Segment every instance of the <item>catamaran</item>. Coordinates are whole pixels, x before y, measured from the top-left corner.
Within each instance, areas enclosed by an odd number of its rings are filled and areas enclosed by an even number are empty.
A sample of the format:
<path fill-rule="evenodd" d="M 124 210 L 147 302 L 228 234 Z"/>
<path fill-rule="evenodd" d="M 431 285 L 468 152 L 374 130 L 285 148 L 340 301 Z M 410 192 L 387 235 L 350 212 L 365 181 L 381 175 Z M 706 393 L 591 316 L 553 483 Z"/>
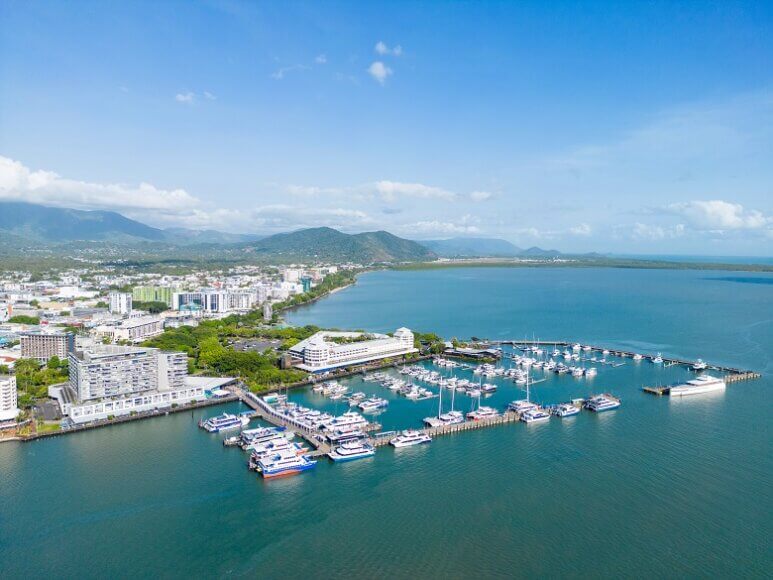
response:
<path fill-rule="evenodd" d="M 398 448 L 423 444 L 430 443 L 432 439 L 429 435 L 421 431 L 415 430 L 405 430 L 399 435 L 390 440 L 390 443 L 393 447 Z"/>
<path fill-rule="evenodd" d="M 580 413 L 580 408 L 574 404 L 568 403 L 563 403 L 565 404 L 560 404 L 553 409 L 553 414 L 558 417 L 564 418 L 576 415 Z"/>
<path fill-rule="evenodd" d="M 257 470 L 265 479 L 294 475 L 315 468 L 317 461 L 302 455 L 298 455 L 292 450 L 280 451 L 275 454 L 259 459 L 256 465 Z"/>
<path fill-rule="evenodd" d="M 621 404 L 620 400 L 610 395 L 602 394 L 589 398 L 585 403 L 585 408 L 595 412 L 602 412 L 618 408 Z"/>
<path fill-rule="evenodd" d="M 360 440 L 356 440 L 343 443 L 329 452 L 328 455 L 334 462 L 345 462 L 369 457 L 375 455 L 375 449 L 369 444 Z"/>
<path fill-rule="evenodd" d="M 200 421 L 199 426 L 209 432 L 212 433 L 236 429 L 246 426 L 249 422 L 249 417 L 243 415 L 237 416 L 232 414 L 224 413 L 224 414 Z"/>

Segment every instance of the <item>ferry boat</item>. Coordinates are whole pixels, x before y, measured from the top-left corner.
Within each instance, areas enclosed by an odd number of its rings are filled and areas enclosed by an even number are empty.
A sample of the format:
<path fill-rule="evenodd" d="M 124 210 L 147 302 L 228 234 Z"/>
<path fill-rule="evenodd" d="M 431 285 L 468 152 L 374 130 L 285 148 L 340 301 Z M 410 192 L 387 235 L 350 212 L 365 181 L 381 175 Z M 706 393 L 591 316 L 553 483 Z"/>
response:
<path fill-rule="evenodd" d="M 686 383 L 673 386 L 669 389 L 669 396 L 685 396 L 725 390 L 726 384 L 723 379 L 707 375 L 703 375 L 694 379 L 688 380 Z"/>
<path fill-rule="evenodd" d="M 570 403 L 563 403 L 565 404 L 560 404 L 554 408 L 552 412 L 556 417 L 564 418 L 576 415 L 580 413 L 580 408 Z"/>
<path fill-rule="evenodd" d="M 692 370 L 697 371 L 699 371 L 706 370 L 708 366 L 702 359 L 698 359 L 692 366 Z"/>
<path fill-rule="evenodd" d="M 399 435 L 390 440 L 390 443 L 393 447 L 398 448 L 423 444 L 430 443 L 432 440 L 430 436 L 422 431 L 414 430 L 405 430 Z"/>
<path fill-rule="evenodd" d="M 263 478 L 267 479 L 272 478 L 294 475 L 312 469 L 316 466 L 317 461 L 302 455 L 297 455 L 292 451 L 281 451 L 258 460 L 256 468 Z"/>
<path fill-rule="evenodd" d="M 493 418 L 498 416 L 498 412 L 494 408 L 485 406 L 481 406 L 475 410 L 470 412 L 466 414 L 467 419 L 475 421 L 485 419 Z"/>
<path fill-rule="evenodd" d="M 376 452 L 372 445 L 359 440 L 342 443 L 327 454 L 335 462 L 343 462 L 355 460 L 373 456 Z"/>
<path fill-rule="evenodd" d="M 610 395 L 603 394 L 589 398 L 585 403 L 585 408 L 595 412 L 602 412 L 618 408 L 621 404 L 620 400 Z"/>
<path fill-rule="evenodd" d="M 249 417 L 243 415 L 241 416 L 237 416 L 232 414 L 224 413 L 223 415 L 219 415 L 199 422 L 199 426 L 209 432 L 212 433 L 236 429 L 246 426 L 249 422 Z"/>
<path fill-rule="evenodd" d="M 367 427 L 368 421 L 357 412 L 350 411 L 344 413 L 340 416 L 334 417 L 320 424 L 321 429 L 332 431 L 361 428 Z"/>
<path fill-rule="evenodd" d="M 521 414 L 520 420 L 526 423 L 535 423 L 548 421 L 550 417 L 549 413 L 546 412 L 538 407 L 537 408 L 528 410 Z"/>
<path fill-rule="evenodd" d="M 353 429 L 351 430 L 340 430 L 326 435 L 327 439 L 334 445 L 341 444 L 345 442 L 364 439 L 367 437 L 366 433 L 358 429 Z"/>

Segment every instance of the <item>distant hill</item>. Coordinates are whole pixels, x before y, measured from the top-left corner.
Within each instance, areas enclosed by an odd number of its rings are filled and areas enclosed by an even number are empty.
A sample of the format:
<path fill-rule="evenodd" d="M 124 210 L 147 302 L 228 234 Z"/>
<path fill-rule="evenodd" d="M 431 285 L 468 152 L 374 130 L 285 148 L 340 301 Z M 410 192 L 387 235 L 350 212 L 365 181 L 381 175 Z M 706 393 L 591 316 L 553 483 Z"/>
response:
<path fill-rule="evenodd" d="M 439 256 L 448 258 L 461 257 L 510 257 L 517 256 L 522 250 L 506 240 L 491 238 L 470 238 L 459 237 L 443 240 L 426 240 L 418 242 Z"/>
<path fill-rule="evenodd" d="M 166 238 L 165 232 L 130 219 L 112 211 L 90 211 L 49 207 L 23 202 L 0 202 L 0 231 L 9 234 L 16 243 L 20 240 L 54 242 L 64 242 L 78 240 L 110 240 L 114 241 L 135 240 L 161 241 Z"/>
<path fill-rule="evenodd" d="M 351 262 L 365 264 L 380 262 L 402 262 L 432 260 L 438 257 L 427 248 L 415 242 L 401 238 L 384 231 L 347 234 L 328 227 L 303 229 L 289 233 L 276 234 L 247 245 L 246 249 L 260 255 L 270 257 L 301 261 L 311 259 L 333 262 Z"/>
<path fill-rule="evenodd" d="M 541 248 L 535 246 L 524 250 L 519 253 L 519 256 L 526 257 L 539 257 L 544 258 L 553 257 L 557 257 L 563 254 L 557 250 L 545 250 Z"/>

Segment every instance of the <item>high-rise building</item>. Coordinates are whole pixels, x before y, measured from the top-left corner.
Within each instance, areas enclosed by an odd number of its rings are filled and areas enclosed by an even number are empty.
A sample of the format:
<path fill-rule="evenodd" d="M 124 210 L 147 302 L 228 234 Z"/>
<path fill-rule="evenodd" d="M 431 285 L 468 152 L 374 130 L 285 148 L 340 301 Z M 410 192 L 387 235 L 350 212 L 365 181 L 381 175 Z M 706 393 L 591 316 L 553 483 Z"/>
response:
<path fill-rule="evenodd" d="M 135 286 L 132 291 L 132 297 L 134 301 L 141 302 L 163 302 L 168 306 L 172 306 L 172 300 L 175 289 L 170 287 L 156 286 Z"/>
<path fill-rule="evenodd" d="M 178 310 L 199 311 L 209 313 L 225 313 L 233 311 L 245 311 L 250 309 L 257 303 L 257 293 L 248 291 L 234 291 L 206 289 L 195 292 L 182 292 L 174 293 L 172 301 L 173 309 Z"/>
<path fill-rule="evenodd" d="M 5 422 L 15 420 L 19 413 L 16 383 L 16 377 L 12 376 L 0 376 L 0 422 Z"/>
<path fill-rule="evenodd" d="M 131 314 L 132 310 L 132 294 L 121 292 L 111 292 L 109 295 L 109 311 L 114 314 L 127 315 Z"/>
<path fill-rule="evenodd" d="M 269 322 L 273 319 L 273 313 L 272 306 L 270 302 L 266 301 L 263 305 L 263 317 L 264 321 Z"/>
<path fill-rule="evenodd" d="M 73 350 L 75 341 L 73 333 L 57 331 L 42 330 L 21 333 L 20 337 L 21 351 L 22 358 L 33 358 L 45 364 L 53 355 L 65 360 Z"/>

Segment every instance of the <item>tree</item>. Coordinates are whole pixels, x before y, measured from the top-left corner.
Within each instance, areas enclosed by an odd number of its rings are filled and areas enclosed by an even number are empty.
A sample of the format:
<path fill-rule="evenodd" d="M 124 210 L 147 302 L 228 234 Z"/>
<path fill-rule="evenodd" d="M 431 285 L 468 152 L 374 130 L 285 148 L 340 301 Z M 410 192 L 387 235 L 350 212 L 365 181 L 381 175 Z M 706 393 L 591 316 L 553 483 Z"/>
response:
<path fill-rule="evenodd" d="M 15 315 L 17 316 L 10 317 L 8 321 L 10 323 L 26 324 L 31 325 L 36 325 L 40 323 L 39 318 L 31 316 L 23 315 Z"/>

